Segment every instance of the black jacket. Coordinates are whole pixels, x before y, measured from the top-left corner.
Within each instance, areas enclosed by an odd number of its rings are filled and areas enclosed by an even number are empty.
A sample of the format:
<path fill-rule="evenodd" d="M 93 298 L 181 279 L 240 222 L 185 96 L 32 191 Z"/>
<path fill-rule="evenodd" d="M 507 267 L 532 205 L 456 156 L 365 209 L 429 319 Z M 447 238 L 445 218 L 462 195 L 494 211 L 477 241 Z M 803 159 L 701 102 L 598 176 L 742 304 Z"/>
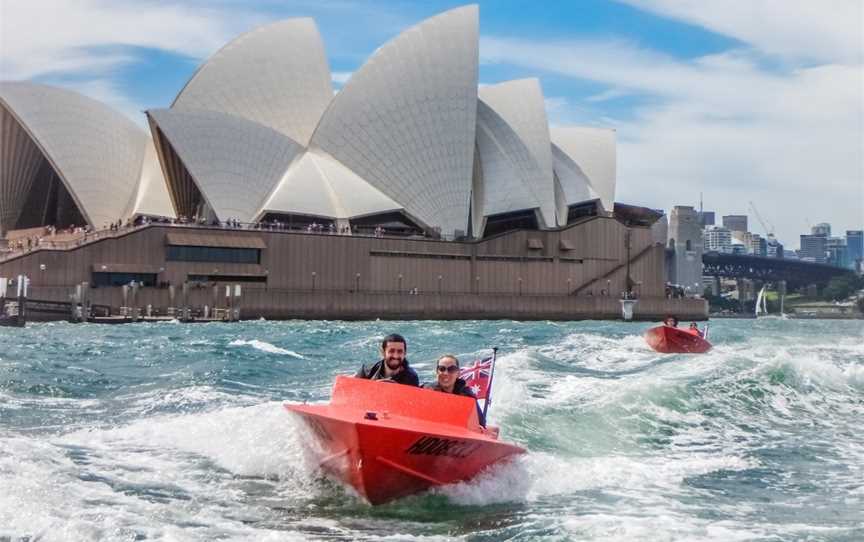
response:
<path fill-rule="evenodd" d="M 481 426 L 486 427 L 486 421 L 482 411 L 480 408 L 479 403 L 476 403 L 476 396 L 470 388 L 466 384 L 465 380 L 457 377 L 452 394 L 469 397 L 475 399 L 475 403 L 477 407 L 478 418 Z M 425 388 L 446 393 L 437 382 L 432 383 L 428 383 L 423 386 Z"/>
<path fill-rule="evenodd" d="M 367 369 L 367 364 L 363 364 L 360 369 L 354 376 L 358 378 L 376 380 L 391 380 L 398 383 L 417 387 L 419 384 L 419 378 L 416 372 L 410 367 L 407 358 L 403 362 L 403 370 L 392 377 L 386 377 L 384 367 L 384 360 L 380 360 Z"/>

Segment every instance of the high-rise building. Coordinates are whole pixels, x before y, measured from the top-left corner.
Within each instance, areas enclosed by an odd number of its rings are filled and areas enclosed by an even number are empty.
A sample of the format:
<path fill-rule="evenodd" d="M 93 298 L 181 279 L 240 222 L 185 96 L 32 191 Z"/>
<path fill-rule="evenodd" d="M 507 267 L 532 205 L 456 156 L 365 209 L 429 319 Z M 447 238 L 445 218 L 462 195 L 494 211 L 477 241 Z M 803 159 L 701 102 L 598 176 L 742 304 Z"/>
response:
<path fill-rule="evenodd" d="M 818 263 L 825 263 L 826 257 L 826 247 L 827 237 L 823 235 L 810 235 L 802 234 L 800 237 L 800 244 L 799 257 L 801 260 L 810 261 Z"/>
<path fill-rule="evenodd" d="M 746 235 L 748 254 L 764 257 L 767 255 L 767 244 L 765 239 L 758 234 L 749 234 Z"/>
<path fill-rule="evenodd" d="M 712 226 L 715 225 L 715 212 L 711 211 L 699 211 L 699 217 L 700 225 L 704 228 L 708 226 Z"/>
<path fill-rule="evenodd" d="M 847 256 L 850 268 L 856 269 L 856 263 L 864 259 L 864 230 L 846 230 L 846 236 Z"/>
<path fill-rule="evenodd" d="M 766 256 L 772 258 L 784 258 L 784 246 L 775 238 L 773 234 L 769 234 L 767 239 L 766 250 Z"/>
<path fill-rule="evenodd" d="M 737 231 L 744 232 L 748 231 L 748 219 L 747 215 L 727 215 L 722 217 L 723 226 L 731 231 Z"/>
<path fill-rule="evenodd" d="M 846 239 L 841 237 L 828 237 L 826 241 L 827 263 L 836 267 L 840 267 L 844 268 L 848 267 L 848 255 L 846 243 Z"/>
<path fill-rule="evenodd" d="M 811 235 L 819 235 L 827 237 L 830 237 L 831 233 L 831 225 L 828 223 L 818 223 L 811 228 Z"/>
<path fill-rule="evenodd" d="M 703 243 L 702 228 L 700 227 L 698 213 L 692 206 L 675 206 L 669 216 L 668 242 L 667 246 L 675 252 L 670 270 L 670 281 L 684 288 L 685 292 L 691 295 L 702 293 L 702 265 Z"/>
<path fill-rule="evenodd" d="M 705 251 L 714 251 L 724 253 L 732 253 L 731 247 L 732 239 L 730 230 L 721 226 L 708 226 L 703 232 Z"/>

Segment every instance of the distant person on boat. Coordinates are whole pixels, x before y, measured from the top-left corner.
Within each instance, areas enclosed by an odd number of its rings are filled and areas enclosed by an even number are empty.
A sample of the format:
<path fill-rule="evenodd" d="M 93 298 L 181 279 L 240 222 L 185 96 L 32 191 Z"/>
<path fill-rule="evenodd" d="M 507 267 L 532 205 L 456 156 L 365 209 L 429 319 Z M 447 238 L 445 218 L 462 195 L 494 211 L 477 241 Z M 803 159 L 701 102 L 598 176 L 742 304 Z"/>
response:
<path fill-rule="evenodd" d="M 410 366 L 406 357 L 407 351 L 407 343 L 404 337 L 398 334 L 390 334 L 382 340 L 381 354 L 383 358 L 368 368 L 364 363 L 354 377 L 375 380 L 387 380 L 402 384 L 419 387 L 419 378 L 417 374 Z"/>
<path fill-rule="evenodd" d="M 677 317 L 670 315 L 665 318 L 663 322 L 664 326 L 677 328 L 679 323 L 679 321 Z"/>
<path fill-rule="evenodd" d="M 695 322 L 691 322 L 687 331 L 692 334 L 696 336 L 701 337 L 703 336 L 703 331 L 699 330 L 698 326 Z"/>
<path fill-rule="evenodd" d="M 465 380 L 459 377 L 460 366 L 459 361 L 454 355 L 446 354 L 438 359 L 436 366 L 437 381 L 435 383 L 425 384 L 424 387 L 433 390 L 473 398 L 477 407 L 478 418 L 481 426 L 486 427 L 486 421 L 482 411 L 479 405 L 476 401 L 476 396 L 466 384 Z"/>

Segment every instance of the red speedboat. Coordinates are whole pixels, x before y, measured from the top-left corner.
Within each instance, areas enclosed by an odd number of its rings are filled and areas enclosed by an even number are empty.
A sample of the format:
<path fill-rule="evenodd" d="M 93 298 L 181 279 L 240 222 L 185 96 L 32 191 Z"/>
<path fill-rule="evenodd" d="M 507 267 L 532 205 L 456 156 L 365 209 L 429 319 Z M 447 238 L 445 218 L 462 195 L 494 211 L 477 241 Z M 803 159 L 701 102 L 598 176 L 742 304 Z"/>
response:
<path fill-rule="evenodd" d="M 371 503 L 376 505 L 437 486 L 468 480 L 490 465 L 525 452 L 522 447 L 499 441 L 480 427 L 474 399 L 392 383 L 337 375 L 330 404 L 306 405 L 284 405 L 287 410 L 299 416 L 310 429 L 318 448 L 320 466 L 327 472 L 351 486 Z"/>
<path fill-rule="evenodd" d="M 645 334 L 645 338 L 650 347 L 658 352 L 665 353 L 704 353 L 711 349 L 712 345 L 705 339 L 700 336 L 691 333 L 686 330 L 675 327 L 665 326 L 659 326 L 649 329 Z"/>

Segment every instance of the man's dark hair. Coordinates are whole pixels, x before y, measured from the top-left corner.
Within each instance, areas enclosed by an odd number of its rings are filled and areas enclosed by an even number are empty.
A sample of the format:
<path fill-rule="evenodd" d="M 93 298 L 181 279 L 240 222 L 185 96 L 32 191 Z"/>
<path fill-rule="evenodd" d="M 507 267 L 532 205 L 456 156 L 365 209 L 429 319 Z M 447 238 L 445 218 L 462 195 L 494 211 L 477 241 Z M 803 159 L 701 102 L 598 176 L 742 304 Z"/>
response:
<path fill-rule="evenodd" d="M 664 322 L 670 320 L 671 320 L 674 322 L 675 326 L 678 326 L 679 322 L 678 318 L 672 315 L 667 315 L 664 320 Z"/>
<path fill-rule="evenodd" d="M 387 343 L 392 342 L 402 343 L 407 351 L 407 343 L 406 339 L 402 336 L 398 334 L 390 334 L 383 338 L 381 345 L 382 350 L 387 348 Z"/>

